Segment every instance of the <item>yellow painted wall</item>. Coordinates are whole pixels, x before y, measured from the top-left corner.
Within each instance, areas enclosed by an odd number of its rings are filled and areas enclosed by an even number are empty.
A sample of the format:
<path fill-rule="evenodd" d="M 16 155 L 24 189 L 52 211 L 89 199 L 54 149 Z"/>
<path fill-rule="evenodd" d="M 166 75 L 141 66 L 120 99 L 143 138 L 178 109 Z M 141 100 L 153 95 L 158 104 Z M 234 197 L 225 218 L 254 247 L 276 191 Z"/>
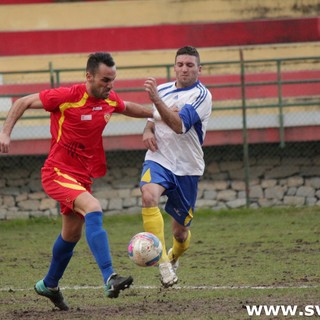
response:
<path fill-rule="evenodd" d="M 136 26 L 203 22 L 244 20 L 295 17 L 315 16 L 319 15 L 319 0 L 275 0 L 271 1 L 259 0 L 129 0 L 123 1 L 74 2 L 68 3 L 37 4 L 17 5 L 0 5 L 0 31 L 35 30 L 70 29 L 114 27 L 115 26 Z"/>
<path fill-rule="evenodd" d="M 29 56 L 22 57 L 18 56 L 8 57 L 0 57 L 0 71 L 42 70 L 48 68 L 49 62 L 53 62 L 53 67 L 57 69 L 68 68 L 85 68 L 87 58 L 87 54 L 79 54 L 75 55 L 72 54 L 68 55 L 51 55 Z M 242 47 L 245 60 L 267 59 L 297 57 L 312 56 L 320 56 L 320 43 L 309 43 L 281 45 L 272 45 L 250 46 Z M 118 67 L 130 66 L 134 65 L 141 66 L 165 64 L 173 64 L 175 54 L 175 50 L 152 50 L 150 51 L 116 52 L 112 53 Z M 202 62 L 210 62 L 239 60 L 239 51 L 240 47 L 228 47 L 224 48 L 199 48 Z M 140 78 L 155 73 L 155 69 L 151 71 L 146 69 L 137 75 L 137 71 L 127 72 L 118 71 L 118 76 L 120 79 L 131 78 Z M 81 79 L 77 73 L 77 78 L 73 80 L 79 81 L 84 80 L 84 72 Z M 35 75 L 28 76 L 34 79 Z"/>

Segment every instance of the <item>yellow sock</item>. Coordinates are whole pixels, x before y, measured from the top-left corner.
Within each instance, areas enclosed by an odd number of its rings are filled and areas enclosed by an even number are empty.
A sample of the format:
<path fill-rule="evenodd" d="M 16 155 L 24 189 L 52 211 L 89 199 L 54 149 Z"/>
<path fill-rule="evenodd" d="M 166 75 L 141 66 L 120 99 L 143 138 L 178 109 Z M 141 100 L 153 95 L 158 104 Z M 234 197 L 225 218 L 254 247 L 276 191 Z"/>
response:
<path fill-rule="evenodd" d="M 160 262 L 168 262 L 169 260 L 167 253 L 165 244 L 164 231 L 164 221 L 161 213 L 159 208 L 157 207 L 152 207 L 148 208 L 142 208 L 142 214 L 144 230 L 147 232 L 153 233 L 154 235 L 158 237 L 162 244 L 163 251 L 162 256 L 160 260 Z"/>
<path fill-rule="evenodd" d="M 173 245 L 171 254 L 169 258 L 171 262 L 171 260 L 176 260 L 189 248 L 191 239 L 191 232 L 192 231 L 188 230 L 188 234 L 187 239 L 183 242 L 178 242 L 173 236 Z"/>

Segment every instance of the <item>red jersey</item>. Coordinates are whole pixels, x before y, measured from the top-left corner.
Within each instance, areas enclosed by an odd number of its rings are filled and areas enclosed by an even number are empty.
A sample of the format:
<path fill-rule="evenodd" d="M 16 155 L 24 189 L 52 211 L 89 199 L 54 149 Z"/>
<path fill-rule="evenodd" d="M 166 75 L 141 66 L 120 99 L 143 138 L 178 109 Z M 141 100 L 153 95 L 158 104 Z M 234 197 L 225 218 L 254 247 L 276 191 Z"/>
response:
<path fill-rule="evenodd" d="M 122 99 L 113 91 L 110 92 L 109 98 L 104 100 L 89 96 L 86 90 L 86 84 L 78 84 L 69 88 L 65 87 L 54 89 L 45 90 L 40 92 L 40 98 L 46 111 L 50 112 L 50 130 L 52 135 L 50 152 L 44 166 L 47 167 L 55 167 L 62 172 L 66 172 L 71 174 L 84 183 L 91 183 L 91 178 L 96 178 L 105 175 L 106 171 L 106 161 L 105 154 L 102 143 L 102 133 L 110 118 L 113 112 L 122 113 L 125 109 L 125 105 Z"/>

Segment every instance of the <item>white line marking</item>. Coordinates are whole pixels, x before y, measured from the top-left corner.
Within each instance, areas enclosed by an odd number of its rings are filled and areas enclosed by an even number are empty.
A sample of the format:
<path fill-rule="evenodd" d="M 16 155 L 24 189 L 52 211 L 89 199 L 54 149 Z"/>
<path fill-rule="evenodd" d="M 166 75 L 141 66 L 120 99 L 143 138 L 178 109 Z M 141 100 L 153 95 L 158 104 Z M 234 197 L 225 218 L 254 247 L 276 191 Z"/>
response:
<path fill-rule="evenodd" d="M 206 290 L 210 291 L 217 290 L 242 290 L 244 289 L 259 290 L 286 289 L 315 289 L 320 287 L 320 285 L 316 285 L 312 286 L 303 285 L 301 286 L 175 286 L 169 289 L 184 290 Z M 102 289 L 103 286 L 66 286 L 61 288 L 61 290 L 93 290 Z M 35 290 L 32 288 L 21 288 L 3 287 L 5 288 L 0 288 L 0 292 L 10 291 L 14 292 L 15 291 L 24 291 Z M 158 289 L 163 287 L 159 286 L 137 286 L 133 285 L 129 288 L 136 289 L 142 289 L 140 290 L 147 289 L 145 290 L 154 289 Z"/>

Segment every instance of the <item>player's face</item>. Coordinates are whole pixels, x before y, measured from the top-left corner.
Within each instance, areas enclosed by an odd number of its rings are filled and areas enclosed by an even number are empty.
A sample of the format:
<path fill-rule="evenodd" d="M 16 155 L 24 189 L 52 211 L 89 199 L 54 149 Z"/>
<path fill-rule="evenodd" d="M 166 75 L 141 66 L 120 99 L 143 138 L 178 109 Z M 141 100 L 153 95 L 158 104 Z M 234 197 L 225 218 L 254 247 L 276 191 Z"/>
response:
<path fill-rule="evenodd" d="M 195 56 L 187 55 L 181 55 L 177 56 L 176 61 L 174 66 L 174 70 L 176 75 L 176 84 L 177 88 L 183 88 L 188 87 L 194 84 L 198 79 L 198 77 L 201 71 L 201 66 L 198 65 L 197 59 Z"/>
<path fill-rule="evenodd" d="M 88 72 L 86 76 L 87 78 L 87 88 L 89 95 L 99 99 L 107 99 L 109 96 L 110 92 L 114 85 L 114 83 L 116 76 L 116 68 L 115 66 L 111 67 L 106 66 L 105 64 L 101 63 L 98 69 L 94 75 Z"/>

